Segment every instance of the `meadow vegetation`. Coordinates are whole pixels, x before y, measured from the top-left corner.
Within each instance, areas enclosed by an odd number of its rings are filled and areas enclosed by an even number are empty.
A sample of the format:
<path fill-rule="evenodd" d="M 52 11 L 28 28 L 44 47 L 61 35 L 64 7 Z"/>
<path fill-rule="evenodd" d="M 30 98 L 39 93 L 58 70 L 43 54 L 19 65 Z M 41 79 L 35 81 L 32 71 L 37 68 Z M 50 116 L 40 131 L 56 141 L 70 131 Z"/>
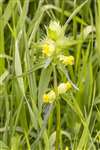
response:
<path fill-rule="evenodd" d="M 100 0 L 0 0 L 0 150 L 100 150 L 100 74 Z"/>

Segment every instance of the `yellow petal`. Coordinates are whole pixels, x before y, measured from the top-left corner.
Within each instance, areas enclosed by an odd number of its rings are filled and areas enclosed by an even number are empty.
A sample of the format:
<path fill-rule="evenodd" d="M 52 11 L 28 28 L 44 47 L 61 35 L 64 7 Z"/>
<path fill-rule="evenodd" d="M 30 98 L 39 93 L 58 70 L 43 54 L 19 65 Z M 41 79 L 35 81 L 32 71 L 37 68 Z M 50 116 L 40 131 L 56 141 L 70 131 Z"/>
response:
<path fill-rule="evenodd" d="M 48 55 L 49 51 L 49 47 L 48 44 L 44 44 L 43 47 L 43 53 L 47 55 Z"/>
<path fill-rule="evenodd" d="M 66 146 L 65 150 L 69 150 L 68 146 Z"/>
<path fill-rule="evenodd" d="M 43 54 L 44 54 L 49 57 L 52 56 L 55 50 L 55 45 L 53 41 L 48 39 L 46 39 L 43 44 L 42 46 L 42 50 Z"/>
<path fill-rule="evenodd" d="M 44 94 L 43 97 L 43 101 L 44 103 L 48 103 L 49 102 L 49 98 L 48 94 Z"/>
<path fill-rule="evenodd" d="M 51 103 L 54 102 L 55 98 L 56 100 L 56 95 L 54 91 L 52 90 L 48 93 L 49 99 L 50 104 Z"/>
<path fill-rule="evenodd" d="M 66 56 L 64 60 L 63 58 L 63 64 L 68 65 L 73 65 L 74 63 L 74 57 L 72 56 Z"/>
<path fill-rule="evenodd" d="M 59 55 L 58 57 L 60 61 L 62 61 L 63 64 L 68 65 L 73 65 L 74 63 L 74 57 L 70 55 L 70 56 Z"/>
<path fill-rule="evenodd" d="M 66 84 L 66 89 L 68 90 L 72 88 L 72 84 L 68 81 Z"/>
<path fill-rule="evenodd" d="M 58 87 L 58 94 L 63 94 L 67 92 L 67 90 L 69 90 L 72 86 L 70 82 L 69 81 L 66 83 L 61 83 Z"/>
<path fill-rule="evenodd" d="M 43 95 L 43 102 L 46 103 L 53 103 L 56 98 L 56 96 L 55 92 L 52 90 L 46 94 Z"/>

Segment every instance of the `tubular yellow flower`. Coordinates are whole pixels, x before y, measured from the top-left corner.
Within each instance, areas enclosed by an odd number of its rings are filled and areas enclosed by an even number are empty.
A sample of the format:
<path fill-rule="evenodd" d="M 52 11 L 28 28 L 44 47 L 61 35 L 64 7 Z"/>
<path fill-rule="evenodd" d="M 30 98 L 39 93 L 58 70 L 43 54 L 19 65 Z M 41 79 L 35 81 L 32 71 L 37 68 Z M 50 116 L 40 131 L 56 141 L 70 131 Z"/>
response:
<path fill-rule="evenodd" d="M 68 146 L 66 146 L 65 150 L 69 150 Z"/>
<path fill-rule="evenodd" d="M 71 56 L 67 56 L 61 55 L 59 57 L 60 62 L 61 60 L 63 64 L 68 65 L 73 65 L 74 63 L 74 57 L 70 55 Z"/>
<path fill-rule="evenodd" d="M 44 41 L 42 48 L 42 50 L 43 54 L 44 54 L 49 57 L 52 56 L 55 50 L 55 46 L 53 42 L 51 40 L 48 40 Z"/>
<path fill-rule="evenodd" d="M 43 102 L 45 103 L 49 103 L 49 98 L 48 94 L 44 94 L 43 97 Z"/>
<path fill-rule="evenodd" d="M 68 90 L 72 88 L 72 84 L 68 81 L 66 84 L 66 89 Z"/>
<path fill-rule="evenodd" d="M 63 61 L 64 64 L 67 65 L 73 65 L 74 63 L 74 57 L 73 56 L 69 56 L 67 57 L 66 55 L 66 57 Z"/>
<path fill-rule="evenodd" d="M 61 83 L 58 87 L 58 94 L 63 94 L 67 92 L 72 86 L 70 82 L 66 82 L 68 83 Z"/>
<path fill-rule="evenodd" d="M 54 91 L 52 90 L 48 93 L 43 95 L 43 102 L 46 103 L 53 103 L 56 98 L 56 95 Z"/>

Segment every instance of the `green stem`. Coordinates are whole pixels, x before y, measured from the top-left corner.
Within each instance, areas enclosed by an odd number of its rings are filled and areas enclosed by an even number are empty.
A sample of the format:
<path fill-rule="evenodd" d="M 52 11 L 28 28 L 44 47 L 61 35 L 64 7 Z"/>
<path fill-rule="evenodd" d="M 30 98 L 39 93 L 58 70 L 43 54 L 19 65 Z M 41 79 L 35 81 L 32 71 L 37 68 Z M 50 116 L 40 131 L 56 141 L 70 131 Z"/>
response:
<path fill-rule="evenodd" d="M 61 127 L 60 120 L 61 122 L 60 115 L 60 103 L 58 98 L 57 85 L 57 81 L 56 68 L 54 64 L 53 66 L 54 80 L 54 87 L 56 94 L 57 99 L 56 102 L 57 100 L 56 105 L 56 139 L 55 150 L 60 150 L 58 149 L 62 150 L 62 145 L 61 142 L 62 144 L 61 140 L 62 142 L 61 137 Z"/>
<path fill-rule="evenodd" d="M 60 139 L 60 127 L 61 129 L 60 120 L 60 104 L 58 100 L 56 107 L 57 116 L 56 123 L 57 123 L 56 126 L 57 124 L 56 131 L 56 145 L 55 150 L 61 149 L 60 146 L 60 142 L 61 144 Z"/>
<path fill-rule="evenodd" d="M 4 54 L 4 30 L 3 21 L 1 17 L 0 22 L 0 54 Z M 5 67 L 5 63 L 3 58 L 0 58 L 0 76 L 4 71 Z M 0 4 L 0 18 L 2 15 L 2 4 Z"/>

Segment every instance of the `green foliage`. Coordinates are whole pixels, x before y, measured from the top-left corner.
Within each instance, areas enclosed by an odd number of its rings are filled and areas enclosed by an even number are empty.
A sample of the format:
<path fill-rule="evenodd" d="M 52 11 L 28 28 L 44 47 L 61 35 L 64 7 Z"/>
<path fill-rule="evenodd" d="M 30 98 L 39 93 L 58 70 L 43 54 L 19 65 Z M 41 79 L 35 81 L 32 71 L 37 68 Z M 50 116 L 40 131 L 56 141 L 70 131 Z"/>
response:
<path fill-rule="evenodd" d="M 86 0 L 54 0 L 9 0 L 10 1 L 0 0 L 0 150 L 54 150 L 63 150 L 67 147 L 71 150 L 99 150 L 100 144 L 100 70 L 100 26 L 100 1 Z M 58 53 L 46 58 L 42 52 L 42 43 L 47 37 L 55 42 Z M 74 57 L 75 61 L 73 66 L 66 66 L 59 61 L 57 55 L 61 53 L 63 55 L 71 55 Z M 51 104 L 47 104 L 43 103 L 43 94 L 51 90 L 52 88 L 56 94 L 56 100 Z M 71 84 L 74 87 L 67 92 L 58 96 L 57 90 L 58 84 L 67 82 L 68 80 Z M 56 27 L 52 24 L 53 21 L 57 22 Z"/>

